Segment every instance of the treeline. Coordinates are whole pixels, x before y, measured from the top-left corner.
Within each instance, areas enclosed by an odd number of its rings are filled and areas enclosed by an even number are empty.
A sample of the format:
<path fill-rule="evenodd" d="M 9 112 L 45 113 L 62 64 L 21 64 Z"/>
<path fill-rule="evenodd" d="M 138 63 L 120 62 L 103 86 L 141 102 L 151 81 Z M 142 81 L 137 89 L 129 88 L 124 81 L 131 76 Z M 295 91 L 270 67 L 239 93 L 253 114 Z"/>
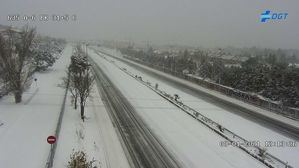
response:
<path fill-rule="evenodd" d="M 57 59 L 64 47 L 66 42 L 64 40 L 47 37 L 37 36 L 35 28 L 31 28 L 25 25 L 22 29 L 16 29 L 8 28 L 0 31 L 0 98 L 4 95 L 9 93 L 13 93 L 15 98 L 15 102 L 18 103 L 22 101 L 22 95 L 25 89 L 31 85 L 34 73 L 38 71 L 43 71 L 52 66 Z"/>
<path fill-rule="evenodd" d="M 293 107 L 299 107 L 299 68 L 293 65 L 289 66 L 284 61 L 280 62 L 271 63 L 263 61 L 256 57 L 254 57 L 244 62 L 241 67 L 237 67 L 225 68 L 223 75 L 223 79 L 221 84 L 235 88 L 243 91 L 257 93 L 263 97 L 268 98 L 274 101 L 278 101 L 281 105 Z"/>
<path fill-rule="evenodd" d="M 188 51 L 186 50 L 182 52 L 178 53 L 178 55 L 176 56 L 172 56 L 171 53 L 167 52 L 159 53 L 155 53 L 153 48 L 150 47 L 147 51 L 140 50 L 136 50 L 131 47 L 127 47 L 129 48 L 122 48 L 120 49 L 121 53 L 141 60 L 145 62 L 147 62 L 156 65 L 178 72 L 182 72 L 187 69 L 190 73 L 195 73 L 196 69 L 196 63 L 193 58 L 194 57 L 188 57 L 190 56 Z"/>
<path fill-rule="evenodd" d="M 285 53 L 279 52 L 271 52 L 255 56 L 245 55 L 240 55 L 240 57 L 247 57 L 247 61 L 240 61 L 224 59 L 219 52 L 218 55 L 212 55 L 206 51 L 202 50 L 198 50 L 191 53 L 187 50 L 178 52 L 177 54 L 166 52 L 155 52 L 153 48 L 149 48 L 147 51 L 134 49 L 133 47 L 123 48 L 120 50 L 124 54 L 138 59 L 149 64 L 156 65 L 173 72 L 183 74 L 191 74 L 213 82 L 234 88 L 242 91 L 254 93 L 261 95 L 274 101 L 278 101 L 282 105 L 299 108 L 299 69 L 295 64 L 291 65 L 288 62 Z M 295 56 L 290 57 L 295 60 Z"/>
<path fill-rule="evenodd" d="M 63 78 L 63 82 L 61 86 L 68 89 L 70 91 L 72 100 L 72 104 L 74 105 L 74 109 L 77 109 L 79 103 L 80 107 L 80 116 L 83 122 L 84 122 L 85 118 L 85 107 L 88 96 L 89 97 L 94 81 L 94 77 L 92 73 L 91 66 L 91 65 L 88 60 L 88 56 L 86 51 L 87 49 L 85 45 L 85 50 L 84 52 L 83 45 L 79 44 L 74 47 L 74 51 L 71 57 L 71 62 L 69 66 L 67 71 L 68 77 Z"/>
<path fill-rule="evenodd" d="M 35 71 L 44 71 L 51 67 L 59 57 L 64 48 L 65 48 L 66 42 L 64 39 L 59 39 L 46 36 L 37 36 L 33 44 L 33 55 L 34 61 Z"/>

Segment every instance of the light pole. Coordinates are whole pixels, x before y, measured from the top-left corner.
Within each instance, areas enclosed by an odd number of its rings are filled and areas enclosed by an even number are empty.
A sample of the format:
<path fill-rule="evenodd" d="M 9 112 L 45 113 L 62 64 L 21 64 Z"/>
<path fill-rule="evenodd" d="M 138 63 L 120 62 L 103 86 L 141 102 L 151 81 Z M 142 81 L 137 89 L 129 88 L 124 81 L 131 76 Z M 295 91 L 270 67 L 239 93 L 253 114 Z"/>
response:
<path fill-rule="evenodd" d="M 86 46 L 85 48 L 86 52 L 85 50 L 86 56 L 87 58 L 88 54 L 88 43 L 86 43 L 85 47 Z"/>

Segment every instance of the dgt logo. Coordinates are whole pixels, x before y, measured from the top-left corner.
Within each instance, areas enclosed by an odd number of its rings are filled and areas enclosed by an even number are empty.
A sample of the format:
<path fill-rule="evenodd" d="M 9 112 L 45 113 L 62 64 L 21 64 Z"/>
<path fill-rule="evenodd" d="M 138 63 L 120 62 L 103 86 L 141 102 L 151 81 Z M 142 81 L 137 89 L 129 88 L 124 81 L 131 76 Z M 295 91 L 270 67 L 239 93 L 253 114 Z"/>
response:
<path fill-rule="evenodd" d="M 272 20 L 285 20 L 287 18 L 288 14 L 289 13 L 271 13 L 271 11 L 269 10 L 267 10 L 263 13 L 262 13 L 260 17 L 261 21 L 262 22 L 266 22 L 266 21 L 271 19 Z"/>

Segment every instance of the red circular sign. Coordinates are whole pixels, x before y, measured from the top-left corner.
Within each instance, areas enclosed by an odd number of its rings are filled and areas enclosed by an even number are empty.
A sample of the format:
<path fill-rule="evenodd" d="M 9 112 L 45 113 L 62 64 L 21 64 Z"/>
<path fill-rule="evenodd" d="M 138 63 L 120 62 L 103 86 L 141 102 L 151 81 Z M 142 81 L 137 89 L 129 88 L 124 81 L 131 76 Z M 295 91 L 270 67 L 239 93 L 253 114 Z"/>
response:
<path fill-rule="evenodd" d="M 56 141 L 56 137 L 54 136 L 48 136 L 47 141 L 49 144 L 54 144 Z"/>

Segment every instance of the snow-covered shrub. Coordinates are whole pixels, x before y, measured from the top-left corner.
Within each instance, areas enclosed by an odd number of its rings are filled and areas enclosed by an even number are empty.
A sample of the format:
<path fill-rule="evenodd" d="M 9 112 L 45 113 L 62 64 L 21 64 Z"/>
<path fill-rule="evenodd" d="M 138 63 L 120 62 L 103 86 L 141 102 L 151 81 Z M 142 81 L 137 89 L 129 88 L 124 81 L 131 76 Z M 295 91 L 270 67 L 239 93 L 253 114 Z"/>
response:
<path fill-rule="evenodd" d="M 33 54 L 35 69 L 35 71 L 44 71 L 46 70 L 53 65 L 58 58 L 65 46 L 65 41 L 64 41 L 60 39 L 54 39 L 56 38 L 38 36 L 35 41 L 34 46 L 35 51 Z"/>
<path fill-rule="evenodd" d="M 68 163 L 67 168 L 96 168 L 98 167 L 94 165 L 96 161 L 97 160 L 91 159 L 93 160 L 89 161 L 86 153 L 82 151 L 78 151 L 74 152 L 74 150 L 70 157 L 70 161 L 68 161 Z"/>
<path fill-rule="evenodd" d="M 35 52 L 34 60 L 35 70 L 41 72 L 39 71 L 44 71 L 48 69 L 46 68 L 52 67 L 56 60 L 54 56 L 49 52 L 44 50 L 40 50 L 40 49 Z"/>

